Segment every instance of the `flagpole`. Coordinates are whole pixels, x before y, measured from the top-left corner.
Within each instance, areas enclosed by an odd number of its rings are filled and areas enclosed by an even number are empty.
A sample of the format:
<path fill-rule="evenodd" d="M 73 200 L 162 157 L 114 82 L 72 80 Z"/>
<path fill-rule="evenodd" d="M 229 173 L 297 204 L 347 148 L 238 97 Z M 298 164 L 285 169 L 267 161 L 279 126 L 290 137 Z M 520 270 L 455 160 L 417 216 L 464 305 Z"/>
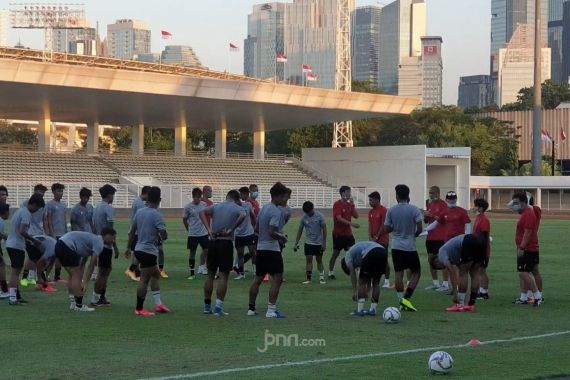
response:
<path fill-rule="evenodd" d="M 552 143 L 552 154 L 551 161 L 552 159 L 551 175 L 554 176 L 555 174 L 555 141 L 553 138 Z"/>

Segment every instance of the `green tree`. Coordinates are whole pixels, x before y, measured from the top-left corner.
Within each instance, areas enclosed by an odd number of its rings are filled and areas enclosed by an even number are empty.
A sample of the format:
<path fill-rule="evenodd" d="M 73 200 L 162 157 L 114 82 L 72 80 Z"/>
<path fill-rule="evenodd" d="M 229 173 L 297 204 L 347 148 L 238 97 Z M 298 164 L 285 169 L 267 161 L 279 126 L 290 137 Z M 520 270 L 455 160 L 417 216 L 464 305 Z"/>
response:
<path fill-rule="evenodd" d="M 32 130 L 28 128 L 19 128 L 10 126 L 4 121 L 0 121 L 0 144 L 12 144 L 33 145 L 37 145 L 37 132 Z"/>
<path fill-rule="evenodd" d="M 542 83 L 542 104 L 545 109 L 555 109 L 561 103 L 570 101 L 570 87 L 567 83 L 562 84 L 558 84 L 549 79 Z M 522 88 L 519 92 L 517 98 L 517 102 L 506 104 L 500 109 L 508 111 L 532 110 L 534 105 L 534 86 Z"/>

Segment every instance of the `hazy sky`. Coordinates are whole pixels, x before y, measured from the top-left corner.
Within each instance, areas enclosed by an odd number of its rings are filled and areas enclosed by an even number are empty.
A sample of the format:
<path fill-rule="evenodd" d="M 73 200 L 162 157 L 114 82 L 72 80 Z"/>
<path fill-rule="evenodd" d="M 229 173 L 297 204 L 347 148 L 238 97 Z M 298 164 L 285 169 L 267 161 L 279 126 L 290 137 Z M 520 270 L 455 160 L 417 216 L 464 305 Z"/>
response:
<path fill-rule="evenodd" d="M 179 44 L 192 46 L 205 66 L 215 70 L 225 70 L 229 67 L 232 72 L 243 74 L 243 41 L 247 33 L 247 14 L 251 12 L 252 5 L 264 2 L 256 0 L 83 0 L 86 7 L 88 19 L 94 24 L 98 21 L 102 38 L 106 33 L 106 25 L 122 18 L 133 18 L 142 20 L 148 23 L 152 31 L 152 51 L 159 52 L 165 44 Z M 444 82 L 444 90 L 443 99 L 445 104 L 456 104 L 458 80 L 461 75 L 487 74 L 489 69 L 490 17 L 490 0 L 426 0 L 428 11 L 428 34 L 443 36 Z M 11 29 L 10 34 L 10 44 L 15 44 L 20 39 L 25 46 L 36 48 L 43 48 L 43 31 L 33 30 Z M 357 6 L 386 4 L 392 1 L 357 0 Z M 229 54 L 228 48 L 229 41 L 241 47 L 240 53 Z M 160 30 L 167 30 L 173 34 L 174 38 L 170 40 L 161 40 Z M 8 0 L 0 0 L 0 7 L 8 7 Z"/>

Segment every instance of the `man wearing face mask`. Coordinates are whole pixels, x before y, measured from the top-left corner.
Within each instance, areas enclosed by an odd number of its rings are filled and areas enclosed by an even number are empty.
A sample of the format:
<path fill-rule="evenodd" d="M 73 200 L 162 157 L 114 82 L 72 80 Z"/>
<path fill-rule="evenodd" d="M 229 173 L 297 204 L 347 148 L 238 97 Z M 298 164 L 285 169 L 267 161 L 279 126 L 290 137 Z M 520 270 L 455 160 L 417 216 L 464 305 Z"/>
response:
<path fill-rule="evenodd" d="M 534 295 L 534 306 L 540 306 L 543 302 L 542 293 L 537 286 L 533 271 L 539 263 L 538 221 L 533 207 L 528 205 L 528 199 L 525 193 L 522 192 L 513 194 L 512 201 L 508 204 L 512 210 L 521 215 L 516 227 L 516 234 L 515 238 L 517 257 L 517 269 L 519 273 L 521 288 L 521 293 L 520 298 L 512 302 L 515 304 L 529 304 L 528 297 L 526 289 L 531 289 Z"/>
<path fill-rule="evenodd" d="M 432 279 L 432 285 L 426 288 L 426 290 L 438 290 L 441 286 L 439 282 L 437 271 L 434 267 L 433 263 L 437 256 L 440 248 L 445 244 L 445 225 L 438 225 L 435 229 L 428 232 L 426 243 L 426 248 L 428 255 L 428 262 L 430 267 L 430 271 Z M 432 223 L 448 211 L 447 203 L 440 198 L 440 188 L 437 186 L 432 186 L 429 190 L 429 199 L 426 206 L 426 210 L 424 214 L 424 223 L 428 224 Z M 444 275 L 444 283 L 446 279 Z"/>
<path fill-rule="evenodd" d="M 259 190 L 257 185 L 252 183 L 249 187 L 249 192 L 250 196 L 247 198 L 246 202 L 250 203 L 253 207 L 254 213 L 256 217 L 258 216 L 260 211 L 260 207 L 258 202 L 257 199 L 259 196 Z"/>

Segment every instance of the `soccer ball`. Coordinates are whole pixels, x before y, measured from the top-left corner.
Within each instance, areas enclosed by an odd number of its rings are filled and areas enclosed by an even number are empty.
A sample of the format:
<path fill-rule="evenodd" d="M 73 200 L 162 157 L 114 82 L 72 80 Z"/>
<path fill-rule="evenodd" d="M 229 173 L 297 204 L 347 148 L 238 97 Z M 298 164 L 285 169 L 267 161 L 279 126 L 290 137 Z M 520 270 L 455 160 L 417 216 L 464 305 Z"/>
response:
<path fill-rule="evenodd" d="M 434 374 L 445 374 L 450 372 L 452 368 L 453 364 L 453 360 L 450 354 L 446 352 L 442 351 L 437 351 L 432 354 L 429 359 L 428 364 L 428 369 Z"/>
<path fill-rule="evenodd" d="M 397 308 L 393 307 L 389 307 L 384 310 L 384 311 L 382 316 L 385 323 L 393 324 L 398 323 L 400 322 L 401 318 L 401 314 L 399 310 Z"/>

